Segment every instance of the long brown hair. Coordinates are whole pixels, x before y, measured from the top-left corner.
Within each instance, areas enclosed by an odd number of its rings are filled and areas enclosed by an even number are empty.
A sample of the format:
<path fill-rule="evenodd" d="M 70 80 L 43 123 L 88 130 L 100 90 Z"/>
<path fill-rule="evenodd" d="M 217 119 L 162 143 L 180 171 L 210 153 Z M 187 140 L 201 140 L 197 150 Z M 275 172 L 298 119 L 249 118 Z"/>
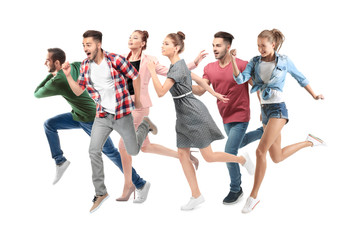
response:
<path fill-rule="evenodd" d="M 282 32 L 277 29 L 274 29 L 270 30 L 265 30 L 261 32 L 258 36 L 258 38 L 267 38 L 269 42 L 274 43 L 275 43 L 275 47 L 274 50 L 278 52 L 280 49 L 285 39 L 284 34 L 283 36 Z"/>

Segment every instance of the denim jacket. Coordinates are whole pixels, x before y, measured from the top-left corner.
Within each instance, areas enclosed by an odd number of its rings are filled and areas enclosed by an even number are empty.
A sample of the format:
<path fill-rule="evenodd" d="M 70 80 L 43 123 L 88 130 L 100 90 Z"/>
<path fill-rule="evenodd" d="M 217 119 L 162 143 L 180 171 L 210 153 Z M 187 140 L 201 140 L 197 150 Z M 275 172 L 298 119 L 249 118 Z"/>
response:
<path fill-rule="evenodd" d="M 264 100 L 268 100 L 271 96 L 271 88 L 282 92 L 285 82 L 287 71 L 296 79 L 302 88 L 309 84 L 309 82 L 302 73 L 298 71 L 293 63 L 287 56 L 278 54 L 279 53 L 275 52 L 276 60 L 276 65 L 272 73 L 269 83 L 264 83 L 261 79 L 259 73 L 259 65 L 262 61 L 261 56 L 257 56 L 250 60 L 245 69 L 245 70 L 236 77 L 234 76 L 235 81 L 239 84 L 242 84 L 246 82 L 252 77 L 253 82 L 253 86 L 251 90 L 251 94 L 259 90 L 262 92 L 262 96 Z"/>

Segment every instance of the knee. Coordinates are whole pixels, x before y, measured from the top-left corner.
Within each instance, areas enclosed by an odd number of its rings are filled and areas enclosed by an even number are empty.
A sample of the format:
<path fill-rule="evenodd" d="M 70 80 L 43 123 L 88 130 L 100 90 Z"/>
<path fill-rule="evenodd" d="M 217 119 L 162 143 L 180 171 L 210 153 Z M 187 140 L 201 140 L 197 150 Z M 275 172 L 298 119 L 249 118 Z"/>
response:
<path fill-rule="evenodd" d="M 281 157 L 276 156 L 272 156 L 270 155 L 271 158 L 273 162 L 277 164 L 278 163 L 282 161 Z"/>
<path fill-rule="evenodd" d="M 132 156 L 134 156 L 138 155 L 138 154 L 140 150 L 139 148 L 136 149 L 132 148 L 128 148 L 126 149 L 128 154 Z"/>
<path fill-rule="evenodd" d="M 145 153 L 149 153 L 149 147 L 147 146 L 143 146 L 142 148 L 141 146 L 141 151 Z"/>
<path fill-rule="evenodd" d="M 263 149 L 257 148 L 256 153 L 256 157 L 258 159 L 256 160 L 261 159 L 265 158 L 266 154 L 266 151 L 261 150 Z"/>
<path fill-rule="evenodd" d="M 55 129 L 53 127 L 53 123 L 52 119 L 47 119 L 44 123 L 44 125 L 43 123 L 45 131 L 54 131 Z"/>
<path fill-rule="evenodd" d="M 202 155 L 205 161 L 209 163 L 214 162 L 213 157 L 212 159 L 212 155 L 208 154 L 204 154 Z"/>
<path fill-rule="evenodd" d="M 90 144 L 89 149 L 89 157 L 92 159 L 99 157 L 101 157 L 102 148 L 98 146 L 93 146 L 95 145 Z"/>
<path fill-rule="evenodd" d="M 187 160 L 188 160 L 189 155 L 188 157 L 187 152 L 178 150 L 178 157 L 181 163 Z"/>

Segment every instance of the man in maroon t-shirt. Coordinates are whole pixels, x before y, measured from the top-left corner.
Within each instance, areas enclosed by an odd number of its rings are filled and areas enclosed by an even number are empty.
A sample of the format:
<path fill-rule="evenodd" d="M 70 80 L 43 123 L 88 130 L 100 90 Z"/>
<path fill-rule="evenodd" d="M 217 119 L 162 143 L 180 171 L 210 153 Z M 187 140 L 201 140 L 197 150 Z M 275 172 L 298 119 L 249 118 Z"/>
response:
<path fill-rule="evenodd" d="M 237 155 L 238 149 L 256 140 L 260 139 L 263 133 L 263 126 L 254 131 L 246 133 L 250 117 L 250 106 L 248 88 L 248 83 L 238 85 L 233 78 L 233 69 L 230 59 L 229 50 L 234 37 L 230 34 L 226 32 L 219 32 L 214 35 L 213 46 L 213 50 L 215 57 L 218 61 L 210 63 L 204 68 L 204 73 L 203 78 L 206 79 L 208 84 L 212 84 L 215 91 L 226 96 L 229 100 L 228 104 L 217 100 L 218 109 L 223 120 L 225 131 L 228 137 L 225 148 L 225 152 L 235 155 Z M 243 194 L 241 186 L 241 175 L 239 165 L 236 163 L 226 163 L 231 178 L 230 191 L 223 201 L 224 204 L 235 204 Z M 193 85 L 193 93 L 200 96 L 204 94 L 205 90 L 201 87 L 197 85 Z M 245 68 L 248 62 L 235 58 L 239 69 L 242 72 Z"/>

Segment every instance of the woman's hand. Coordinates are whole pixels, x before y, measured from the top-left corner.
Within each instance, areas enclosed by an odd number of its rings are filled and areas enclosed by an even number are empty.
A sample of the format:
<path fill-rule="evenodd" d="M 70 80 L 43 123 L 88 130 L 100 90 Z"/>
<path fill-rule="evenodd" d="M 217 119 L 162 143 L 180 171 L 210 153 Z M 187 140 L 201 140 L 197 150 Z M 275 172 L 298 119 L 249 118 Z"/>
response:
<path fill-rule="evenodd" d="M 322 94 L 314 96 L 314 99 L 317 100 L 324 100 L 324 96 Z"/>
<path fill-rule="evenodd" d="M 154 73 L 156 68 L 156 64 L 151 60 L 150 60 L 147 65 L 147 67 L 150 73 Z"/>
<path fill-rule="evenodd" d="M 201 61 L 209 54 L 204 52 L 206 51 L 204 50 L 203 49 L 195 59 L 194 62 L 197 67 Z"/>
<path fill-rule="evenodd" d="M 225 103 L 227 103 L 229 100 L 229 98 L 227 98 L 223 95 L 219 93 L 215 92 L 214 96 L 219 100 Z"/>

